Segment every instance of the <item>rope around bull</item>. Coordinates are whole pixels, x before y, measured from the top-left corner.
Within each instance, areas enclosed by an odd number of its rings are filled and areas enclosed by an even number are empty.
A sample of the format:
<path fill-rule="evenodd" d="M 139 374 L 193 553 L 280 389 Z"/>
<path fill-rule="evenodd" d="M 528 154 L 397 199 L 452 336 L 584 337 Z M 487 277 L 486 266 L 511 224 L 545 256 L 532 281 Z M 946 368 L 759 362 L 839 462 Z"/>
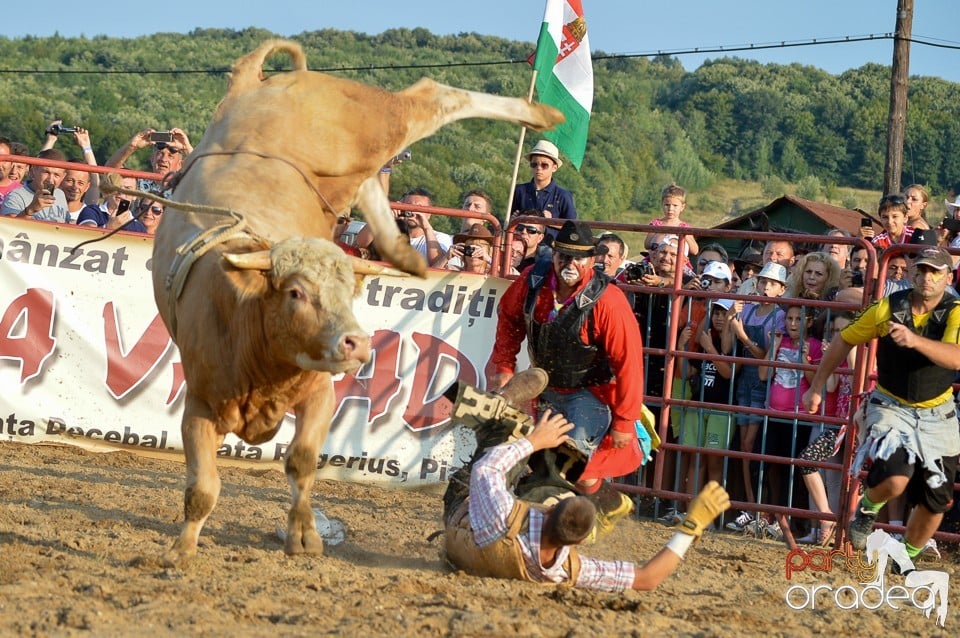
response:
<path fill-rule="evenodd" d="M 203 232 L 200 236 L 206 236 L 219 229 L 234 229 L 238 232 L 245 230 L 247 223 L 243 214 L 229 208 L 171 200 L 154 191 L 147 191 L 139 189 L 130 189 L 105 183 L 101 186 L 101 192 L 106 195 L 111 195 L 117 193 L 129 195 L 139 198 L 143 198 L 158 202 L 165 206 L 188 212 L 218 215 L 232 218 L 234 222 L 227 224 L 223 223 L 217 224 Z M 84 246 L 110 238 L 123 229 L 122 225 L 99 237 L 86 240 L 68 250 L 72 253 Z M 131 218 L 138 220 L 146 211 L 140 211 Z M 214 243 L 220 243 L 236 234 L 231 232 L 229 236 Z M 163 185 L 168 181 L 164 178 Z"/>
<path fill-rule="evenodd" d="M 244 234 L 253 239 L 266 242 L 247 228 L 247 221 L 243 214 L 232 209 L 209 205 L 174 201 L 154 192 L 105 184 L 101 192 L 110 195 L 118 193 L 149 199 L 180 211 L 221 216 L 228 218 L 199 232 L 190 240 L 177 248 L 175 257 L 170 264 L 165 280 L 165 288 L 173 294 L 168 295 L 169 313 L 171 334 L 175 334 L 177 326 L 176 303 L 182 291 L 193 264 L 202 256 L 214 247 L 240 235 Z M 83 242 L 71 249 L 71 253 L 85 245 L 108 238 L 123 228 L 120 227 L 98 238 Z M 164 177 L 162 185 L 168 184 L 168 179 Z M 133 218 L 138 218 L 146 211 L 142 211 Z"/>

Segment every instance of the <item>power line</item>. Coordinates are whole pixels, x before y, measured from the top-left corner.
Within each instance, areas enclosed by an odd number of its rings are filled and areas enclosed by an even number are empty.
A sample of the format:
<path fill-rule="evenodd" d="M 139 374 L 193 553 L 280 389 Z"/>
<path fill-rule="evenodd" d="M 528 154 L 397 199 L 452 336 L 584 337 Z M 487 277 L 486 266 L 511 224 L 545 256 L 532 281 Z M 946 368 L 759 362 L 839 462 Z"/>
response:
<path fill-rule="evenodd" d="M 714 53 L 730 53 L 815 46 L 850 44 L 860 42 L 896 39 L 894 33 L 883 33 L 789 41 L 727 45 L 630 53 L 618 53 L 592 56 L 594 60 L 611 60 L 669 56 L 698 55 Z M 0 69 L 0 74 L 73 75 L 93 74 L 106 75 L 223 75 L 231 71 L 231 67 L 215 67 L 204 69 L 179 69 L 175 70 L 153 69 L 94 69 L 90 70 L 72 69 L 51 70 L 47 69 Z M 328 73 L 389 70 L 424 69 L 495 66 L 528 64 L 527 58 L 491 61 L 469 61 L 432 63 L 365 65 L 360 66 L 315 68 L 310 70 Z M 960 50 L 960 43 L 923 36 L 916 36 L 906 39 L 913 44 L 951 50 Z M 284 68 L 264 69 L 271 72 L 283 72 Z"/>

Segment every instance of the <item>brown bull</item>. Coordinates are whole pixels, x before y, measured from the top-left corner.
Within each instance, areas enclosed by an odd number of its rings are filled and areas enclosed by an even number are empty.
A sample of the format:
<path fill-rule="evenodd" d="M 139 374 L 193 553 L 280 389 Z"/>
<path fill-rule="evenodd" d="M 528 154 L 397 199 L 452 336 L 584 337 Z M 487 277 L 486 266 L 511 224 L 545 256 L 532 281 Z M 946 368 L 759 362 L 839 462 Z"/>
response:
<path fill-rule="evenodd" d="M 173 198 L 182 208 L 169 207 L 155 237 L 153 260 L 154 293 L 162 317 L 180 351 L 187 385 L 182 430 L 187 468 L 183 531 L 164 560 L 175 565 L 196 553 L 199 534 L 220 493 L 215 453 L 228 432 L 254 445 L 271 439 L 287 411 L 296 414 L 296 429 L 284 463 L 292 493 L 285 547 L 287 554 L 323 552 L 309 500 L 317 462 L 335 408 L 331 374 L 353 371 L 370 358 L 370 339 L 358 326 L 351 309 L 359 275 L 372 271 L 329 242 L 335 217 L 357 205 L 373 229 L 380 254 L 406 272 L 423 273 L 426 264 L 398 232 L 386 196 L 376 178 L 379 168 L 398 152 L 450 122 L 469 117 L 499 118 L 543 130 L 563 120 L 551 107 L 460 90 L 424 80 L 397 94 L 306 70 L 305 55 L 296 43 L 272 40 L 237 62 L 225 97 L 179 179 Z M 274 50 L 290 53 L 295 70 L 263 79 L 262 63 Z M 247 224 L 242 229 L 224 209 L 239 213 Z"/>

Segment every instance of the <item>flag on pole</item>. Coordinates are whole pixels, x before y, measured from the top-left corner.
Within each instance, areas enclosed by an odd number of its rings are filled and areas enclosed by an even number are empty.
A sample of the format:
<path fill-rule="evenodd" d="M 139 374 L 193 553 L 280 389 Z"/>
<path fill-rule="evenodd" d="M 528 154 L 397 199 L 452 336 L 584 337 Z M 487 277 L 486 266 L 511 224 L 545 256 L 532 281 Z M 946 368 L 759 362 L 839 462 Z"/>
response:
<path fill-rule="evenodd" d="M 586 23 L 584 18 L 581 0 L 547 0 L 543 22 L 539 34 L 533 65 L 537 73 L 535 84 L 540 101 L 560 109 L 567 121 L 544 135 L 559 147 L 576 167 L 580 168 L 584 155 L 593 97 L 593 70 Z"/>

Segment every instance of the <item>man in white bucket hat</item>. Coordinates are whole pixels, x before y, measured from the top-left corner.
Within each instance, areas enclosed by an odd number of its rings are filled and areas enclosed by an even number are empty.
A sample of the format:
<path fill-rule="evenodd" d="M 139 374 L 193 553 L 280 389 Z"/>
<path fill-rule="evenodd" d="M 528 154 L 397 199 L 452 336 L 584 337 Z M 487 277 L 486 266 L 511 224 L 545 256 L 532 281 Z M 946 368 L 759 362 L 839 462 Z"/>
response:
<path fill-rule="evenodd" d="M 540 140 L 525 157 L 529 161 L 532 177 L 530 182 L 516 185 L 510 209 L 512 215 L 519 214 L 523 211 L 534 210 L 543 211 L 545 217 L 557 219 L 576 219 L 577 215 L 571 193 L 557 185 L 553 178 L 555 173 L 562 165 L 557 146 L 546 140 Z"/>

